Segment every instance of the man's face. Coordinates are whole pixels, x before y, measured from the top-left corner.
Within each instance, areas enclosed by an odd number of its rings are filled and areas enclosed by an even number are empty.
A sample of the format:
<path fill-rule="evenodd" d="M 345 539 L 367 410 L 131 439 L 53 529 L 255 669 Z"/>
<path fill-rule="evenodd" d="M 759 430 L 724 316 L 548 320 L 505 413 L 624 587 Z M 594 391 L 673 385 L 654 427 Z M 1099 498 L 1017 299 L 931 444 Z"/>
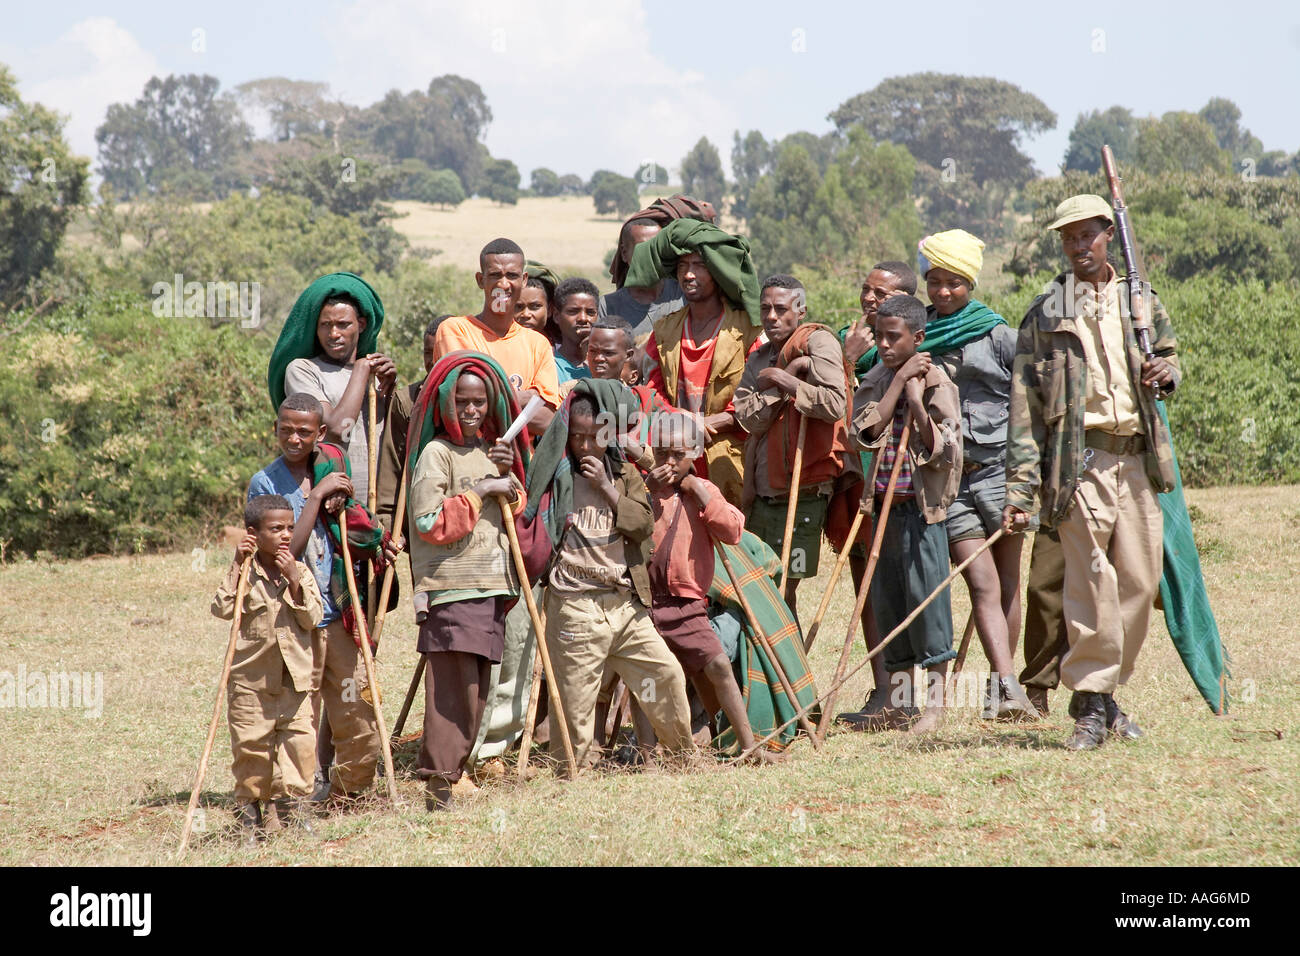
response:
<path fill-rule="evenodd" d="M 515 320 L 518 324 L 544 334 L 544 330 L 547 322 L 549 309 L 546 295 L 543 289 L 531 286 L 525 286 L 520 293 L 516 305 Z"/>
<path fill-rule="evenodd" d="M 324 439 L 325 427 L 315 413 L 291 409 L 283 409 L 277 417 L 275 438 L 282 454 L 286 461 L 295 464 L 305 461 L 314 450 L 316 443 Z"/>
<path fill-rule="evenodd" d="M 345 363 L 354 358 L 359 337 L 366 325 L 365 320 L 359 317 L 355 308 L 346 303 L 334 303 L 324 307 L 319 314 L 317 326 L 317 339 L 327 356 L 334 362 Z"/>
<path fill-rule="evenodd" d="M 940 267 L 933 267 L 926 273 L 926 284 L 927 294 L 931 302 L 935 307 L 937 315 L 946 316 L 958 312 L 969 304 L 971 291 L 969 281 L 964 277 Z"/>
<path fill-rule="evenodd" d="M 294 516 L 292 510 L 272 509 L 264 513 L 260 527 L 256 529 L 257 549 L 267 559 L 273 558 L 278 551 L 289 546 L 294 530 Z"/>
<path fill-rule="evenodd" d="M 888 368 L 897 369 L 913 356 L 924 337 L 924 332 L 911 332 L 903 318 L 898 316 L 878 316 L 876 320 L 875 336 L 878 353 L 883 364 Z"/>
<path fill-rule="evenodd" d="M 569 452 L 577 461 L 587 456 L 601 458 L 607 449 L 597 439 L 599 429 L 595 418 L 584 405 L 572 411 L 570 418 L 568 445 Z"/>
<path fill-rule="evenodd" d="M 1107 245 L 1114 235 L 1114 226 L 1098 216 L 1084 221 L 1066 224 L 1059 231 L 1065 256 L 1070 263 L 1076 277 L 1090 276 L 1105 268 Z"/>
<path fill-rule="evenodd" d="M 715 297 L 717 288 L 715 281 L 705 264 L 703 258 L 696 253 L 688 253 L 678 259 L 676 266 L 676 279 L 683 292 L 683 296 L 687 302 L 705 302 Z"/>
<path fill-rule="evenodd" d="M 488 294 L 490 311 L 498 315 L 508 315 L 513 318 L 518 299 L 527 278 L 523 256 L 513 253 L 488 255 L 483 258 L 482 271 L 475 274 L 478 287 Z"/>
<path fill-rule="evenodd" d="M 435 346 L 436 340 L 435 336 L 429 335 L 425 335 L 423 341 L 423 352 L 422 357 L 426 377 L 435 363 Z"/>
<path fill-rule="evenodd" d="M 635 247 L 653 237 L 660 232 L 660 226 L 652 224 L 645 225 L 635 225 L 628 228 L 624 234 L 623 242 L 620 248 L 620 253 L 624 262 L 630 263 Z"/>
<path fill-rule="evenodd" d="M 877 311 L 881 303 L 891 296 L 903 291 L 900 287 L 901 279 L 892 273 L 876 269 L 871 271 L 864 282 L 860 295 L 860 304 L 864 318 L 868 325 L 874 325 Z"/>
<path fill-rule="evenodd" d="M 587 293 L 575 293 L 567 296 L 556 315 L 556 321 L 562 338 L 566 345 L 577 346 L 580 350 L 585 348 L 585 343 L 598 314 L 597 298 Z"/>
<path fill-rule="evenodd" d="M 806 313 L 805 290 L 768 287 L 762 291 L 760 299 L 760 309 L 763 326 L 769 341 L 778 348 L 786 342 Z"/>
<path fill-rule="evenodd" d="M 485 382 L 476 375 L 462 373 L 458 379 L 455 387 L 454 400 L 457 419 L 461 427 L 463 436 L 467 440 L 476 438 L 486 414 L 488 397 Z"/>
<path fill-rule="evenodd" d="M 587 345 L 587 365 L 593 377 L 603 379 L 613 379 L 620 378 L 626 363 L 631 361 L 634 349 L 627 346 L 627 337 L 621 330 L 597 328 L 591 330 Z"/>

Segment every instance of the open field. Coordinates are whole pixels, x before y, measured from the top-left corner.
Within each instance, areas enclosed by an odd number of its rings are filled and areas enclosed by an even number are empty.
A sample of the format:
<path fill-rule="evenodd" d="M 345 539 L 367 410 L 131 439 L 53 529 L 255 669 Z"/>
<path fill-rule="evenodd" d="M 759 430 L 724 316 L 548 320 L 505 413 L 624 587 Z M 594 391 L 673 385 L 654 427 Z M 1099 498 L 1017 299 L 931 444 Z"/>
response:
<path fill-rule="evenodd" d="M 188 858 L 195 864 L 533 864 L 1102 864 L 1284 865 L 1300 859 L 1299 643 L 1300 487 L 1190 490 L 1209 590 L 1233 660 L 1233 715 L 1214 719 L 1196 693 L 1157 617 L 1132 685 L 1119 699 L 1148 732 L 1145 740 L 1076 756 L 1059 748 L 1069 725 L 1066 691 L 1056 691 L 1046 723 L 1021 727 L 982 724 L 977 705 L 952 716 L 937 737 L 921 744 L 900 734 L 832 733 L 821 756 L 801 741 L 781 766 L 688 773 L 590 774 L 566 785 L 545 772 L 527 786 L 498 785 L 443 814 L 426 815 L 415 779 L 400 774 L 401 810 L 389 814 L 382 805 L 322 822 L 318 838 L 282 834 L 257 851 L 244 852 L 232 836 L 228 734 L 221 727 L 205 787 L 206 817 Z M 0 864 L 158 864 L 171 861 L 207 723 L 227 629 L 207 608 L 231 552 L 209 545 L 201 552 L 0 566 L 0 673 L 101 672 L 102 716 L 81 709 L 0 707 Z M 391 722 L 414 664 L 414 621 L 406 601 L 386 630 L 381 677 Z M 823 682 L 832 673 L 852 600 L 842 581 L 812 661 Z M 823 556 L 823 579 L 803 585 L 804 614 L 810 616 L 832 566 Z M 865 670 L 840 699 L 856 707 L 868 688 Z M 958 584 L 953 601 L 958 630 L 966 615 L 965 590 Z M 967 672 L 986 669 L 976 643 Z"/>

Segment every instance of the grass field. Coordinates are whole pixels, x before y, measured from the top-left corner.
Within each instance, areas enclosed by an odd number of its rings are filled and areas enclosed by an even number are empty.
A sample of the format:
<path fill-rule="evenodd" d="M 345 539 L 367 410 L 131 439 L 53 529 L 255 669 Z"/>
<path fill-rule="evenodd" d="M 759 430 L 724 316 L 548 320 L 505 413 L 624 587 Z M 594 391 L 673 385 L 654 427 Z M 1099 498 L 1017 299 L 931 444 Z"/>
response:
<path fill-rule="evenodd" d="M 228 737 L 223 721 L 204 790 L 207 809 L 188 858 L 194 864 L 952 864 L 1283 865 L 1300 858 L 1300 753 L 1296 582 L 1300 579 L 1300 487 L 1208 489 L 1189 492 L 1211 597 L 1233 661 L 1233 715 L 1215 719 L 1196 694 L 1157 616 L 1134 681 L 1119 700 L 1147 731 L 1146 739 L 1082 755 L 1064 752 L 1066 691 L 1055 692 L 1047 722 L 1021 727 L 984 725 L 971 707 L 954 714 L 936 737 L 920 743 L 900 734 L 833 733 L 820 756 L 800 741 L 782 766 L 684 773 L 590 774 L 566 785 L 547 772 L 526 785 L 500 784 L 437 816 L 425 813 L 417 782 L 399 771 L 399 812 L 382 803 L 322 822 L 318 838 L 281 834 L 256 851 L 242 851 L 232 834 Z M 227 630 L 207 609 L 231 553 L 208 543 L 203 551 L 58 563 L 27 562 L 0 567 L 0 673 L 101 672 L 102 715 L 89 718 L 81 708 L 0 708 L 0 864 L 161 864 L 172 860 L 207 723 Z M 414 621 L 406 602 L 386 630 L 381 676 L 391 722 L 413 665 Z M 842 581 L 812 662 L 824 682 L 832 671 L 850 607 L 850 588 Z M 804 585 L 805 614 L 821 592 L 832 562 L 823 559 L 823 579 Z M 868 687 L 864 671 L 841 700 L 856 707 Z M 959 584 L 952 600 L 958 626 L 966 618 L 966 598 Z M 976 647 L 967 670 L 986 667 Z"/>

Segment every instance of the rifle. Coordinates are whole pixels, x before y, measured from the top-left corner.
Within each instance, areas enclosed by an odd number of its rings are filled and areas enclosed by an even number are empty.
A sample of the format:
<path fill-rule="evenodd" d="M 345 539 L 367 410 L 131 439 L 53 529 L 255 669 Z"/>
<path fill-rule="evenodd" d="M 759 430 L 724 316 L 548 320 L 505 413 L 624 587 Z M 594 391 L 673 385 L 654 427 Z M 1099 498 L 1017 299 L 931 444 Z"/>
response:
<path fill-rule="evenodd" d="M 1126 269 L 1131 319 L 1137 343 L 1145 360 L 1149 362 L 1155 358 L 1153 343 L 1154 330 L 1148 306 L 1149 285 L 1139 265 L 1136 243 L 1127 209 L 1122 195 L 1121 180 L 1117 170 L 1112 150 L 1107 144 L 1102 147 L 1102 160 L 1111 193 L 1116 225 Z M 1154 389 L 1157 400 L 1163 399 L 1163 390 L 1158 386 Z"/>

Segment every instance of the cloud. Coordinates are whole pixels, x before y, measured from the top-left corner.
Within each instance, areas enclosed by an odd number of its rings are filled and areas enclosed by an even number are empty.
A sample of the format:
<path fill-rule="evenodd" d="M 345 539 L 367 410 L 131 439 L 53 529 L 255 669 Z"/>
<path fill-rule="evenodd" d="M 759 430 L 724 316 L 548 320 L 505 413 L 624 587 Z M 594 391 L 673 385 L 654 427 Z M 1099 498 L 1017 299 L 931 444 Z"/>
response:
<path fill-rule="evenodd" d="M 116 102 L 132 102 L 138 97 L 149 78 L 161 71 L 155 58 L 141 47 L 132 34 L 110 17 L 92 17 L 75 23 L 55 41 L 33 49 L 22 51 L 5 50 L 5 56 L 17 76 L 23 98 L 56 110 L 68 117 L 64 133 L 74 152 L 94 158 L 97 151 L 93 132 L 102 122 L 108 106 Z"/>
<path fill-rule="evenodd" d="M 472 79 L 483 88 L 495 118 L 485 141 L 493 154 L 515 160 L 525 180 L 536 165 L 585 175 L 605 167 L 629 176 L 643 160 L 652 159 L 676 173 L 678 162 L 705 130 L 727 161 L 731 131 L 740 124 L 725 87 L 696 70 L 677 69 L 650 51 L 650 34 L 641 0 L 565 0 L 545 5 L 519 0 L 413 9 L 398 0 L 360 0 L 331 15 L 326 33 L 333 45 L 332 91 L 351 102 L 369 104 L 391 89 L 424 89 L 433 77 L 451 72 Z M 700 56 L 710 57 L 707 44 L 700 45 Z"/>

